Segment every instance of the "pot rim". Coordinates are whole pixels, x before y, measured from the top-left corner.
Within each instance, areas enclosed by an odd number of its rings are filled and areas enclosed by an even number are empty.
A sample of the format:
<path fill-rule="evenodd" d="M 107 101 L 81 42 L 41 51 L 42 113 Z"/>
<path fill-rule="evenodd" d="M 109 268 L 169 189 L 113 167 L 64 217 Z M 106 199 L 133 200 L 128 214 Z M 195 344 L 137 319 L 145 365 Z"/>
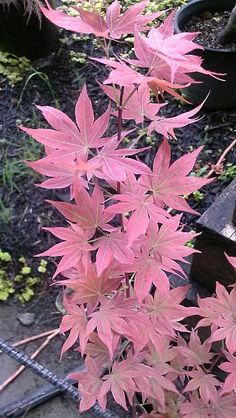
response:
<path fill-rule="evenodd" d="M 205 2 L 207 0 L 194 0 L 190 1 L 181 7 L 177 12 L 174 19 L 174 32 L 177 33 L 183 33 L 184 31 L 180 29 L 178 22 L 178 20 L 184 10 L 188 9 L 192 4 L 196 4 L 198 3 L 200 4 Z M 207 51 L 215 53 L 219 52 L 220 53 L 231 54 L 229 53 L 235 54 L 236 52 L 236 48 L 230 49 L 221 48 L 205 47 L 205 46 L 201 44 L 199 45 L 203 46 L 204 50 Z M 194 15 L 195 14 L 191 15 L 194 16 Z M 187 32 L 190 33 L 192 32 Z"/>

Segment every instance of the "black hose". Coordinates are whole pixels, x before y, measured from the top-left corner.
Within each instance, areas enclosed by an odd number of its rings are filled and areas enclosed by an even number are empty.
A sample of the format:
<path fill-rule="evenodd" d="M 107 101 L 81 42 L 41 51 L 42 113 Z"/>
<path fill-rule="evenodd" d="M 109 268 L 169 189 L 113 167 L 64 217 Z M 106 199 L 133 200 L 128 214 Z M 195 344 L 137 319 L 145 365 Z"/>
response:
<path fill-rule="evenodd" d="M 33 372 L 49 382 L 51 384 L 58 390 L 51 395 L 53 396 L 63 391 L 68 393 L 75 401 L 79 401 L 80 397 L 77 389 L 69 383 L 69 381 L 65 379 L 59 377 L 48 369 L 36 361 L 30 358 L 29 356 L 15 348 L 2 339 L 0 337 L 0 350 L 4 352 L 19 363 L 31 369 Z M 103 411 L 97 403 L 91 408 L 100 418 L 120 418 L 108 410 Z M 21 415 L 1 415 L 5 411 L 0 410 L 0 417 L 3 418 L 8 417 L 19 416 Z M 24 401 L 25 405 L 24 410 L 27 408 L 27 404 Z M 18 409 L 20 406 L 18 403 Z"/>

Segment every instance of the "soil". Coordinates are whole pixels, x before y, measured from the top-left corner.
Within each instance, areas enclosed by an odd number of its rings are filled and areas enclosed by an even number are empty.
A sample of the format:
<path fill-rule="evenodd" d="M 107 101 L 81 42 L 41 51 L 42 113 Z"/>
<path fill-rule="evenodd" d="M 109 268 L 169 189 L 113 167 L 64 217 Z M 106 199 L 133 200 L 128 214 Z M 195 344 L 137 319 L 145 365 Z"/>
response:
<path fill-rule="evenodd" d="M 12 274 L 16 268 L 18 256 L 24 255 L 34 270 L 38 261 L 32 257 L 56 243 L 51 235 L 42 230 L 42 226 L 60 226 L 66 221 L 46 203 L 45 199 L 60 200 L 68 200 L 68 194 L 61 191 L 49 191 L 36 187 L 34 183 L 39 182 L 39 178 L 29 170 L 25 170 L 19 160 L 26 159 L 30 150 L 32 159 L 38 159 L 42 154 L 42 148 L 33 146 L 33 141 L 21 132 L 17 126 L 21 124 L 29 127 L 46 126 L 40 114 L 35 108 L 35 104 L 56 106 L 73 118 L 75 103 L 85 79 L 90 97 L 93 101 L 96 114 L 101 114 L 107 104 L 96 80 L 104 80 L 107 70 L 101 65 L 88 61 L 84 65 L 71 61 L 70 51 L 82 52 L 90 56 L 98 53 L 94 43 L 84 39 L 74 38 L 64 31 L 61 36 L 63 42 L 58 50 L 53 54 L 33 63 L 34 75 L 14 87 L 10 86 L 6 79 L 0 76 L 0 142 L 2 150 L 0 164 L 2 175 L 0 182 L 0 233 L 1 239 L 0 246 L 4 251 L 8 251 L 13 255 Z M 236 130 L 236 109 L 231 111 L 201 112 L 199 122 L 177 131 L 177 140 L 171 140 L 172 154 L 173 161 L 185 153 L 200 146 L 205 146 L 194 169 L 198 173 L 207 173 L 212 164 L 216 163 L 225 148 L 231 144 Z M 29 333 L 42 332 L 58 326 L 61 317 L 54 304 L 59 291 L 56 286 L 51 286 L 51 274 L 55 269 L 55 263 L 51 262 L 47 275 L 37 289 L 35 297 L 30 303 L 22 306 L 13 297 L 6 303 L 0 306 L 13 309 L 17 312 L 35 312 L 36 322 Z M 200 214 L 204 212 L 231 181 L 233 176 L 228 175 L 222 180 L 217 179 L 202 190 L 202 201 L 190 196 L 189 202 Z M 163 108 L 163 115 L 171 117 L 192 108 L 169 97 L 169 105 Z M 161 136 L 155 135 L 153 147 L 141 154 L 141 159 L 151 166 L 157 149 L 161 142 Z M 191 229 L 195 227 L 196 216 L 184 215 L 183 219 Z M 58 360 L 63 338 L 53 346 L 53 354 Z M 232 150 L 227 157 L 227 163 L 235 164 L 236 151 Z M 71 364 L 72 369 L 79 359 L 72 352 Z M 22 325 L 18 332 L 14 333 L 14 339 L 22 336 Z M 137 145 L 142 147 L 147 145 L 144 136 Z M 39 71 L 47 77 L 48 83 L 39 76 Z"/>
<path fill-rule="evenodd" d="M 221 44 L 218 39 L 220 33 L 225 27 L 228 21 L 231 12 L 226 11 L 222 12 L 214 12 L 214 13 L 206 11 L 206 12 L 198 16 L 195 16 L 190 19 L 186 25 L 185 30 L 188 32 L 199 32 L 199 34 L 195 40 L 196 42 L 205 47 L 211 48 L 231 50 L 236 50 L 236 40 L 233 42 Z"/>

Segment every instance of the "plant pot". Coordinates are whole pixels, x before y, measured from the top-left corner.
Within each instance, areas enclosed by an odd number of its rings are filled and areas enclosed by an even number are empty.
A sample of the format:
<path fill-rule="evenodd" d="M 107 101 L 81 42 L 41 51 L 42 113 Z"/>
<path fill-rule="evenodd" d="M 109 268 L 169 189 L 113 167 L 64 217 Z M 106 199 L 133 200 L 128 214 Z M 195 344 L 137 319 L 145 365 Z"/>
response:
<path fill-rule="evenodd" d="M 47 54 L 54 49 L 58 38 L 59 32 L 55 25 L 54 25 L 43 16 L 41 16 L 41 20 L 34 12 L 29 16 L 25 11 L 23 2 L 20 2 L 17 6 L 13 4 L 8 5 L 0 4 L 0 50 L 12 53 L 19 56 L 25 56 L 31 59 L 37 59 Z"/>
<path fill-rule="evenodd" d="M 185 97 L 194 104 L 199 104 L 204 100 L 210 91 L 210 95 L 204 105 L 204 108 L 215 110 L 232 108 L 236 106 L 236 50 L 231 50 L 211 48 L 206 47 L 204 51 L 200 50 L 193 51 L 195 54 L 203 58 L 203 68 L 214 72 L 226 74 L 222 77 L 226 81 L 220 81 L 206 75 L 194 73 L 191 75 L 194 80 L 202 82 L 191 86 L 183 90 Z M 235 5 L 235 0 L 192 0 L 184 6 L 177 12 L 174 23 L 174 27 L 175 33 L 184 32 L 187 22 L 194 16 L 207 12 L 231 11 Z"/>

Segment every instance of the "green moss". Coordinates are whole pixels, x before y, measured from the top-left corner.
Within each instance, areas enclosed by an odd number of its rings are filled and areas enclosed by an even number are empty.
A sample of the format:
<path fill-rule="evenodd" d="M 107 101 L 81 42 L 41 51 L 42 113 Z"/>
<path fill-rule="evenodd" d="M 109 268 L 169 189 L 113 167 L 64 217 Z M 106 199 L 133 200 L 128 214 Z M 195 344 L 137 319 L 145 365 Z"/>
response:
<path fill-rule="evenodd" d="M 33 268 L 29 265 L 25 257 L 21 256 L 16 262 L 13 262 L 12 255 L 8 252 L 4 251 L 0 249 L 0 301 L 7 301 L 12 295 L 23 304 L 31 300 L 35 293 L 35 287 L 41 280 L 40 275 L 41 275 L 47 272 L 47 266 L 48 262 L 44 259 L 40 259 L 38 266 L 35 267 L 40 274 L 37 276 L 32 275 Z"/>
<path fill-rule="evenodd" d="M 231 163 L 227 163 L 224 170 L 222 174 L 218 176 L 218 179 L 224 181 L 234 179 L 236 176 L 236 165 L 234 165 Z"/>
<path fill-rule="evenodd" d="M 25 57 L 18 57 L 10 53 L 6 52 L 1 52 L 0 50 L 0 75 L 1 75 L 6 78 L 11 86 L 13 86 L 19 82 L 22 81 L 25 76 L 29 71 L 31 68 L 30 60 Z"/>

